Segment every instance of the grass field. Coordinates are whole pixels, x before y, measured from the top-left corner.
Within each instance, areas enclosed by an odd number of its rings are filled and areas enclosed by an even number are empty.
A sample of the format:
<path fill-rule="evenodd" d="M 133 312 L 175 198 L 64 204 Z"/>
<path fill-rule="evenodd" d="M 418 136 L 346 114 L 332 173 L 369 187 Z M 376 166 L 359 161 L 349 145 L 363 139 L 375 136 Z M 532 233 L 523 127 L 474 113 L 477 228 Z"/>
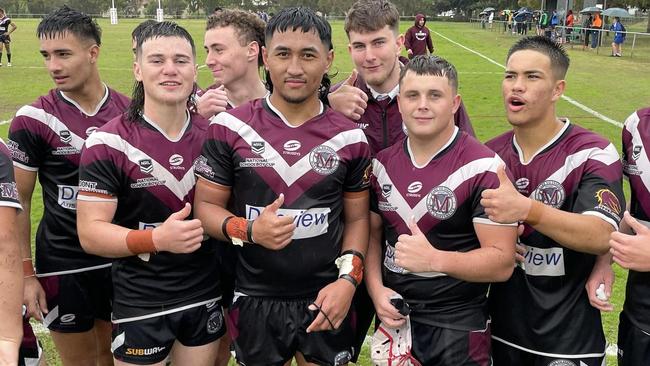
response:
<path fill-rule="evenodd" d="M 607 48 L 598 53 L 582 51 L 577 47 L 568 49 L 572 64 L 567 77 L 568 85 L 565 95 L 574 103 L 562 99 L 558 104 L 558 115 L 567 117 L 573 122 L 607 137 L 620 149 L 621 127 L 605 121 L 589 110 L 608 117 L 610 122 L 621 122 L 636 109 L 650 105 L 650 61 L 649 57 L 621 58 L 609 58 Z M 460 90 L 479 139 L 484 141 L 510 128 L 505 120 L 500 88 L 506 51 L 517 38 L 497 32 L 489 32 L 469 24 L 459 23 L 432 23 L 428 26 L 434 31 L 435 53 L 446 58 L 455 64 L 459 72 Z M 37 20 L 21 19 L 16 22 L 19 28 L 12 36 L 13 68 L 0 67 L 0 121 L 9 121 L 20 106 L 29 103 L 49 90 L 53 84 L 43 66 L 42 58 L 38 52 L 38 42 L 35 36 Z M 128 95 L 132 84 L 130 31 L 138 24 L 133 20 L 121 20 L 119 25 L 111 26 L 104 19 L 101 23 L 104 31 L 102 50 L 99 66 L 104 81 L 110 86 Z M 615 344 L 618 318 L 623 303 L 626 273 L 617 267 L 617 279 L 612 300 L 616 312 L 602 315 L 608 341 Z M 341 21 L 332 22 L 334 36 L 336 81 L 348 76 L 352 66 L 347 51 L 347 41 Z M 197 63 L 202 64 L 205 55 L 202 50 L 204 21 L 179 21 L 189 30 L 197 43 L 198 55 Z M 33 230 L 42 210 L 41 197 L 35 196 L 33 206 Z M 50 365 L 60 365 L 48 337 L 44 336 Z M 199 73 L 199 85 L 204 86 L 210 84 L 210 72 L 203 67 Z M 0 122 L 0 136 L 6 138 L 8 124 Z M 366 352 L 360 365 L 370 365 Z M 403 22 L 402 29 L 409 27 L 411 22 Z M 608 357 L 609 364 L 615 364 L 615 358 Z"/>

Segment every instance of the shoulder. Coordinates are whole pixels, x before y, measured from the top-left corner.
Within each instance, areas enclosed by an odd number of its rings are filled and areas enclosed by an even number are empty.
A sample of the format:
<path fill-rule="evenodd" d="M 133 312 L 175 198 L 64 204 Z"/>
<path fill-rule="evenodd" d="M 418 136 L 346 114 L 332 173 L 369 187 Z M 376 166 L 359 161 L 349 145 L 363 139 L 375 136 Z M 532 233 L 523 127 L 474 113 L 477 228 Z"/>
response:
<path fill-rule="evenodd" d="M 109 94 L 112 102 L 125 109 L 130 105 L 131 99 L 125 95 L 111 88 L 109 88 Z"/>
<path fill-rule="evenodd" d="M 512 142 L 513 135 L 513 131 L 508 131 L 504 133 L 487 141 L 485 144 L 488 148 L 496 152 L 498 152 L 504 148 L 504 147 L 509 146 Z"/>

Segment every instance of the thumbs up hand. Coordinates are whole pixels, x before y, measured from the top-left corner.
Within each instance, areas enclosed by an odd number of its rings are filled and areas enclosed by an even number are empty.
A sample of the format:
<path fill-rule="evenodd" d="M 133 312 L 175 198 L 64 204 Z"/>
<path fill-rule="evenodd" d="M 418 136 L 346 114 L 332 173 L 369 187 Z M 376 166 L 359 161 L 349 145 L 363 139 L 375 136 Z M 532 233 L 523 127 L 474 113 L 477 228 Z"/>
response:
<path fill-rule="evenodd" d="M 532 201 L 518 192 L 508 177 L 505 169 L 505 165 L 500 165 L 497 170 L 497 174 L 500 184 L 497 189 L 487 189 L 482 192 L 482 198 L 480 203 L 484 208 L 488 218 L 492 221 L 504 224 L 514 223 L 520 221 L 524 221 L 527 217 L 532 205 Z"/>
<path fill-rule="evenodd" d="M 354 69 L 349 77 L 341 85 L 336 91 L 328 94 L 328 100 L 332 108 L 353 120 L 359 120 L 364 113 L 367 106 L 368 95 L 360 89 L 354 86 L 358 76 L 358 72 Z"/>
<path fill-rule="evenodd" d="M 264 208 L 260 215 L 254 221 L 252 228 L 252 237 L 254 242 L 268 249 L 275 250 L 280 250 L 290 243 L 295 229 L 293 217 L 278 215 L 278 211 L 284 202 L 284 195 L 280 194 L 276 200 Z"/>
<path fill-rule="evenodd" d="M 646 272 L 650 271 L 650 229 L 634 218 L 626 211 L 620 226 L 627 225 L 633 230 L 636 235 L 628 235 L 621 232 L 613 232 L 610 237 L 610 252 L 613 256 L 613 260 L 622 267 L 640 272 Z"/>
<path fill-rule="evenodd" d="M 399 266 L 411 272 L 440 272 L 439 264 L 436 257 L 439 251 L 430 243 L 420 229 L 413 216 L 409 222 L 410 235 L 406 234 L 400 235 L 395 246 L 395 263 Z"/>
<path fill-rule="evenodd" d="M 159 226 L 153 229 L 152 238 L 155 246 L 158 251 L 166 251 L 174 253 L 189 253 L 193 252 L 199 248 L 203 239 L 203 228 L 200 220 L 196 219 L 186 220 L 191 213 L 191 205 L 187 202 L 182 209 L 172 214 Z"/>

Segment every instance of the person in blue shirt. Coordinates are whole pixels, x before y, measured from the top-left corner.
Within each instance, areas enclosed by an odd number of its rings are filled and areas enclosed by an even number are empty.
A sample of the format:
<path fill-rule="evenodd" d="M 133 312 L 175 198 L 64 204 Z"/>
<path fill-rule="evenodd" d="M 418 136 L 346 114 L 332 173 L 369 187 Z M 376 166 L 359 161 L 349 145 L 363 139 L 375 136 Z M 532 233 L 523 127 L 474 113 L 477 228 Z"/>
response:
<path fill-rule="evenodd" d="M 625 40 L 626 34 L 626 30 L 620 21 L 620 17 L 615 17 L 613 22 L 610 27 L 610 31 L 615 31 L 614 38 L 612 44 L 612 52 L 611 57 L 622 57 L 621 50 L 621 45 Z"/>

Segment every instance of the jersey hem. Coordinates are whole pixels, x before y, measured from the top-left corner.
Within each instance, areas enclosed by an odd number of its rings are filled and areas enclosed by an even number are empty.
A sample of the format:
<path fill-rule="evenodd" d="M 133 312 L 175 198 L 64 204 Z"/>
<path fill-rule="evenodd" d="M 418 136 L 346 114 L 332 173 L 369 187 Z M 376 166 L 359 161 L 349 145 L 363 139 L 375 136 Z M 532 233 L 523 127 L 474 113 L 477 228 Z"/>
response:
<path fill-rule="evenodd" d="M 166 315 L 177 312 L 182 311 L 207 304 L 213 302 L 219 301 L 223 298 L 220 296 L 218 297 L 187 305 L 176 308 L 154 313 L 133 317 L 120 319 L 116 319 L 112 318 L 111 320 L 113 324 L 117 324 L 147 319 L 160 316 Z"/>
<path fill-rule="evenodd" d="M 108 264 L 96 265 L 98 266 L 87 267 L 76 269 L 59 271 L 55 272 L 38 273 L 37 272 L 36 277 L 40 278 L 43 277 L 47 277 L 59 275 L 64 275 L 78 273 L 91 271 L 99 269 L 111 267 L 113 263 L 106 263 Z"/>
<path fill-rule="evenodd" d="M 508 346 L 530 353 L 546 357 L 555 358 L 582 359 L 580 358 L 593 358 L 604 357 L 606 354 L 605 350 L 601 353 L 597 353 L 575 354 L 571 355 L 569 354 L 564 354 L 543 352 L 529 349 L 507 341 L 503 339 L 496 336 L 492 335 L 492 339 L 500 342 Z"/>

